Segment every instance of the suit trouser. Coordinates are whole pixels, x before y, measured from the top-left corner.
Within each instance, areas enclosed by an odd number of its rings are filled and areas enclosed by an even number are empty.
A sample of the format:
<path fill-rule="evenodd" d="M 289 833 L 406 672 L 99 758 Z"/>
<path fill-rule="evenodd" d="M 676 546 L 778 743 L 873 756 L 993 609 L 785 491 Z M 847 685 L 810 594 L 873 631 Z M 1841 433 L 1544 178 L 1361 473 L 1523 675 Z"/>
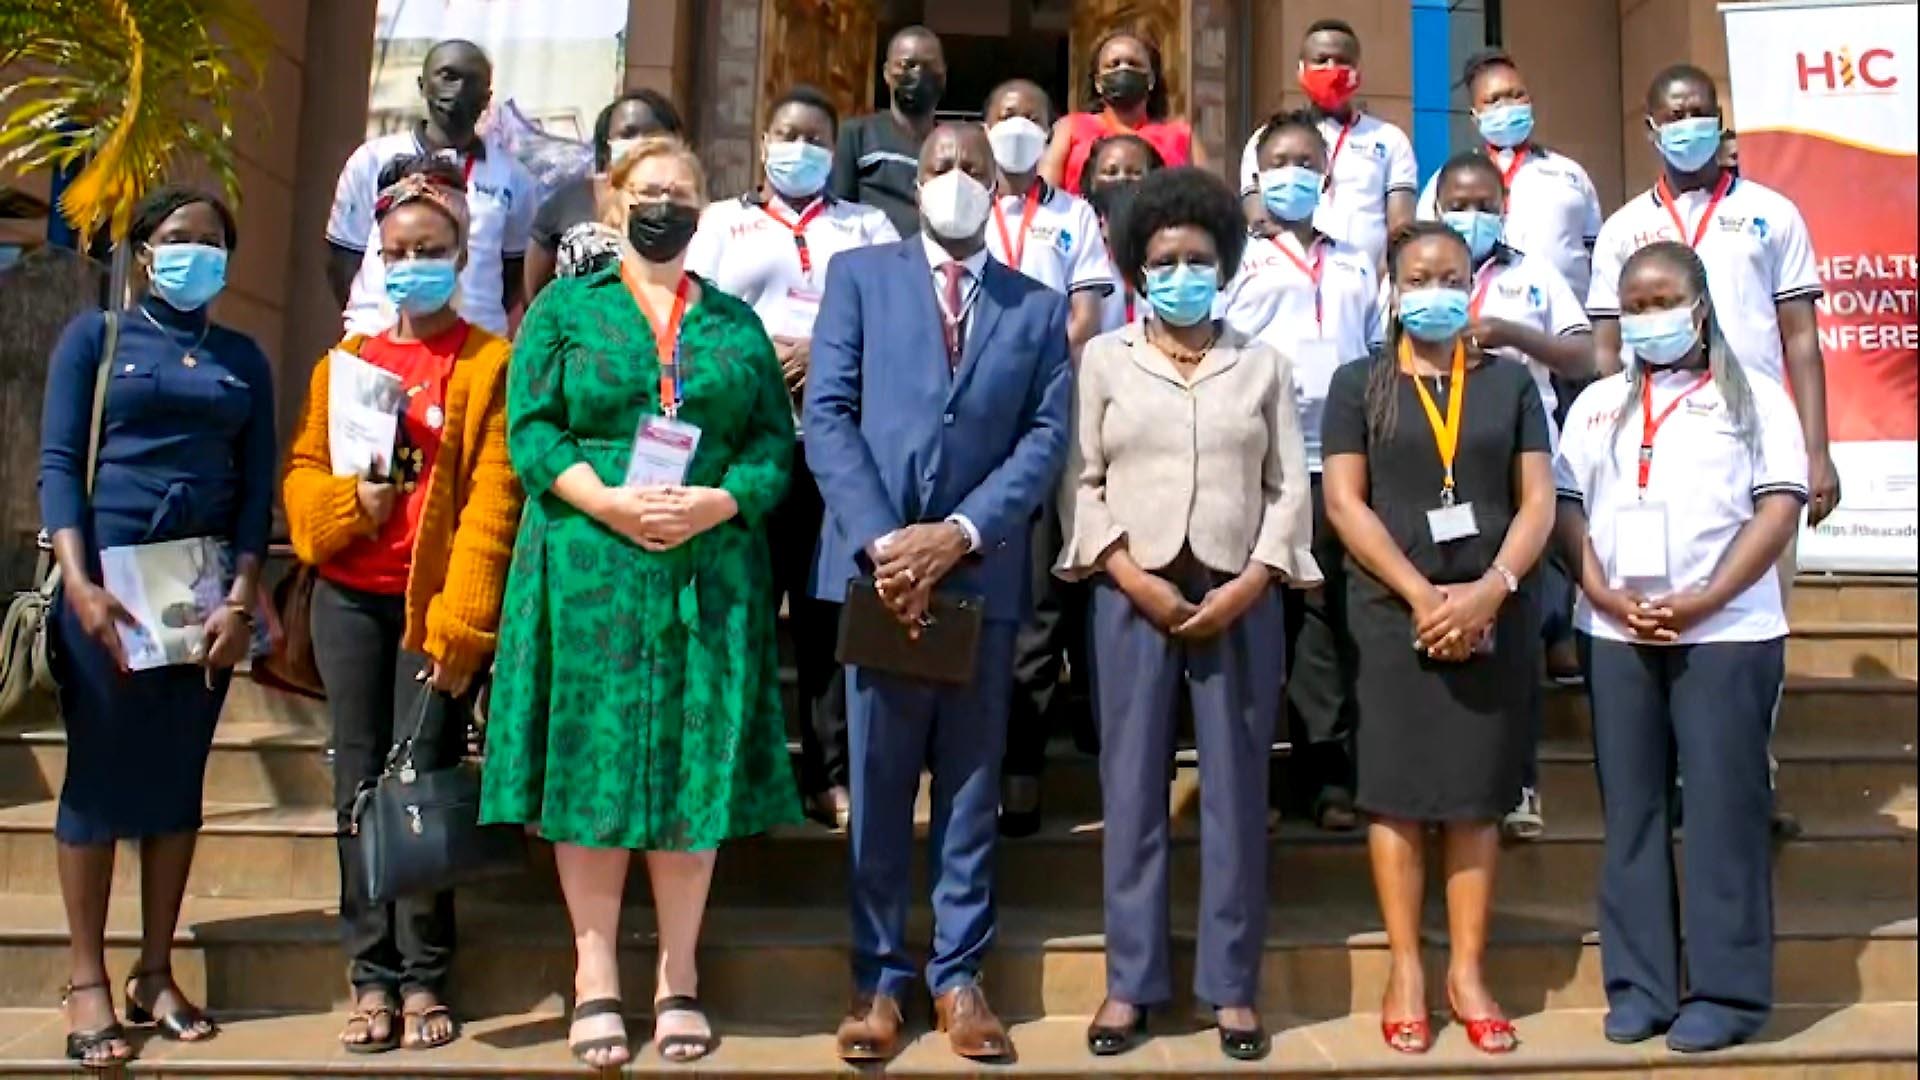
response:
<path fill-rule="evenodd" d="M 1344 548 L 1326 516 L 1320 473 L 1312 474 L 1313 536 L 1312 551 L 1326 581 L 1319 588 L 1286 593 L 1288 655 L 1286 697 L 1304 745 L 1301 757 L 1308 784 L 1315 790 L 1329 786 L 1351 790 L 1354 783 L 1351 744 L 1357 716 L 1355 689 L 1358 647 L 1348 627 Z"/>
<path fill-rule="evenodd" d="M 1279 590 L 1270 590 L 1220 637 L 1192 644 L 1168 636 L 1141 615 L 1122 591 L 1100 578 L 1092 594 L 1092 641 L 1103 659 L 1096 673 L 1101 738 L 1100 769 L 1104 822 L 1103 859 L 1108 994 L 1136 1006 L 1163 1003 L 1172 997 L 1169 951 L 1169 802 L 1177 696 L 1183 685 L 1190 696 L 1201 778 L 1201 875 L 1195 994 L 1216 1007 L 1252 1006 L 1256 1001 L 1267 911 L 1267 766 L 1283 682 L 1284 617 Z M 1195 602 L 1226 577 L 1184 559 L 1162 573 Z"/>
<path fill-rule="evenodd" d="M 785 596 L 797 671 L 800 742 L 800 789 L 805 795 L 848 784 L 845 672 L 835 659 L 840 605 L 813 598 L 810 583 L 824 516 L 823 502 L 816 483 L 805 462 L 803 445 L 797 441 L 788 493 L 769 521 L 769 538 L 776 590 L 775 604 Z"/>
<path fill-rule="evenodd" d="M 1052 733 L 1064 657 L 1074 673 L 1076 688 L 1087 685 L 1090 661 L 1086 644 L 1086 590 L 1081 584 L 1063 581 L 1051 572 L 1063 542 L 1058 507 L 1049 499 L 1035 516 L 1030 542 L 1033 609 L 1016 636 L 1004 772 L 1009 776 L 1038 777 L 1043 772 L 1046 745 Z"/>
<path fill-rule="evenodd" d="M 1599 915 L 1605 984 L 1611 1008 L 1653 1020 L 1670 1022 L 1682 1007 L 1713 1009 L 1732 1029 L 1750 1033 L 1764 1023 L 1773 998 L 1773 915 L 1767 746 L 1771 717 L 1784 674 L 1785 640 L 1656 647 L 1582 637 L 1578 640 L 1588 668 L 1596 758 L 1603 804 L 1605 844 Z M 1685 820 L 1684 917 L 1675 875 L 1669 810 L 1676 761 Z"/>
<path fill-rule="evenodd" d="M 964 687 L 945 687 L 851 666 L 846 673 L 852 791 L 850 907 L 853 933 L 852 968 L 857 989 L 901 996 L 917 972 L 904 937 L 911 896 L 914 805 L 923 766 L 932 773 L 932 816 L 929 839 L 934 919 L 933 948 L 924 976 L 935 995 L 975 979 L 995 934 L 994 872 L 1000 768 L 1005 746 L 1006 714 L 1016 623 L 988 621 L 982 631 L 975 681 Z"/>

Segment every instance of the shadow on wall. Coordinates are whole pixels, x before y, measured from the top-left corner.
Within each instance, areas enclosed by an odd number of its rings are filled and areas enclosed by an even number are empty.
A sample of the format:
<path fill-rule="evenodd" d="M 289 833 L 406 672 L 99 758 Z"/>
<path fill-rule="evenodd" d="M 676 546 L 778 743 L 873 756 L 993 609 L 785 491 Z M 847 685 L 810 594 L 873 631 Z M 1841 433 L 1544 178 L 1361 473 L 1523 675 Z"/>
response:
<path fill-rule="evenodd" d="M 108 266 L 72 250 L 48 246 L 33 250 L 0 274 L 0 584 L 8 592 L 31 585 L 40 519 L 36 490 L 41 417 L 48 358 L 64 327 L 76 316 L 98 308 L 106 285 Z"/>

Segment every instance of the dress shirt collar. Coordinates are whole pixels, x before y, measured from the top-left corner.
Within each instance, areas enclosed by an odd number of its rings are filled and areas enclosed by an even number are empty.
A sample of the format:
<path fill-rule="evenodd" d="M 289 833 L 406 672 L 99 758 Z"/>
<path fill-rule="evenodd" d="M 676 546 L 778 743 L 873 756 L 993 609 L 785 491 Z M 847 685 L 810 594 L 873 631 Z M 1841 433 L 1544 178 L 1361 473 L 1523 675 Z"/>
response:
<path fill-rule="evenodd" d="M 924 230 L 919 234 L 930 266 L 937 272 L 938 268 L 948 262 L 954 261 L 954 257 Z M 977 282 L 981 281 L 989 255 L 984 245 L 967 258 L 960 260 L 972 281 Z"/>

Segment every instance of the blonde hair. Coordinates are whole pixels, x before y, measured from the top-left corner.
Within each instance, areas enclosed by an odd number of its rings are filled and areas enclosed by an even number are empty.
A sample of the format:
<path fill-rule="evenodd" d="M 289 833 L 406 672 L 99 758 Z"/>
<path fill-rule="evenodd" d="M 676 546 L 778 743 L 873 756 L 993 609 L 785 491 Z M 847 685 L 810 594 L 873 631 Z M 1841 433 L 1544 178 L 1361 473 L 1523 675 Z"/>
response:
<path fill-rule="evenodd" d="M 609 171 L 600 210 L 601 223 L 619 228 L 625 224 L 627 204 L 623 195 L 628 179 L 642 163 L 655 158 L 665 157 L 675 159 L 686 169 L 693 179 L 697 204 L 703 208 L 708 200 L 706 174 L 698 155 L 679 137 L 670 135 L 645 136 L 616 160 Z"/>

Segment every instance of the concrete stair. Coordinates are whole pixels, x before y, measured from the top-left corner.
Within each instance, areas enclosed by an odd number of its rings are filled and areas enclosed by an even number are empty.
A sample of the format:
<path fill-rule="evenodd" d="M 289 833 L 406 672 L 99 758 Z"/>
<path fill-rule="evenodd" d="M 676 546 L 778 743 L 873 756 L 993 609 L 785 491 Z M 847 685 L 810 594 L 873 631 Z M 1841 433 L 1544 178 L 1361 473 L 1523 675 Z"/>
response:
<path fill-rule="evenodd" d="M 1260 1068 L 1229 1067 L 1182 999 L 1155 1022 L 1163 1037 L 1117 1062 L 1087 1057 L 1082 1029 L 1104 993 L 1098 774 L 1092 759 L 1059 744 L 1050 755 L 1045 826 L 1037 837 L 1001 846 L 1002 935 L 985 976 L 996 1007 L 1019 1021 L 1020 1062 L 986 1071 L 1032 1076 L 1376 1075 L 1653 1076 L 1707 1068 L 1734 1077 L 1920 1076 L 1915 1034 L 1920 966 L 1916 664 L 1916 596 L 1913 579 L 1807 578 L 1795 590 L 1789 680 L 1775 742 L 1780 804 L 1800 817 L 1806 830 L 1777 848 L 1779 1018 L 1760 1044 L 1704 1061 L 1672 1057 L 1661 1046 L 1613 1047 L 1598 1035 L 1602 990 L 1592 908 L 1602 849 L 1589 717 L 1580 691 L 1548 689 L 1541 771 L 1550 831 L 1544 841 L 1511 847 L 1502 860 L 1489 975 L 1527 1045 L 1519 1055 L 1496 1061 L 1472 1053 L 1457 1030 L 1445 1030 L 1434 1055 L 1408 1060 L 1382 1047 L 1374 1019 L 1387 969 L 1362 839 L 1283 822 L 1274 834 L 1262 1009 L 1279 1035 L 1274 1056 Z M 455 993 L 469 1037 L 436 1053 L 349 1057 L 333 1043 L 346 998 L 333 908 L 337 875 L 324 707 L 237 682 L 208 764 L 206 823 L 179 935 L 176 970 L 186 991 L 232 1020 L 219 1040 L 199 1048 L 148 1042 L 136 1075 L 578 1075 L 562 1044 L 572 952 L 546 849 L 536 843 L 527 874 L 463 891 Z M 846 993 L 845 838 L 809 824 L 732 845 L 722 853 L 702 956 L 702 991 L 727 1042 L 701 1076 L 817 1077 L 850 1075 L 832 1055 L 830 1033 Z M 55 717 L 0 736 L 0 1076 L 65 1072 L 53 999 L 65 975 L 66 938 L 50 835 L 66 749 Z M 1176 987 L 1190 982 L 1192 910 L 1197 900 L 1197 771 L 1187 753 L 1173 788 Z M 638 1017 L 651 997 L 652 919 L 643 876 L 633 876 L 624 926 L 627 995 Z M 109 942 L 114 970 L 130 966 L 138 939 L 136 866 L 129 849 L 118 863 Z M 927 1035 L 888 1070 L 888 1075 L 974 1075 Z M 1436 989 L 1447 937 L 1436 888 L 1428 933 Z M 685 1073 L 642 1052 L 633 1073 Z"/>

